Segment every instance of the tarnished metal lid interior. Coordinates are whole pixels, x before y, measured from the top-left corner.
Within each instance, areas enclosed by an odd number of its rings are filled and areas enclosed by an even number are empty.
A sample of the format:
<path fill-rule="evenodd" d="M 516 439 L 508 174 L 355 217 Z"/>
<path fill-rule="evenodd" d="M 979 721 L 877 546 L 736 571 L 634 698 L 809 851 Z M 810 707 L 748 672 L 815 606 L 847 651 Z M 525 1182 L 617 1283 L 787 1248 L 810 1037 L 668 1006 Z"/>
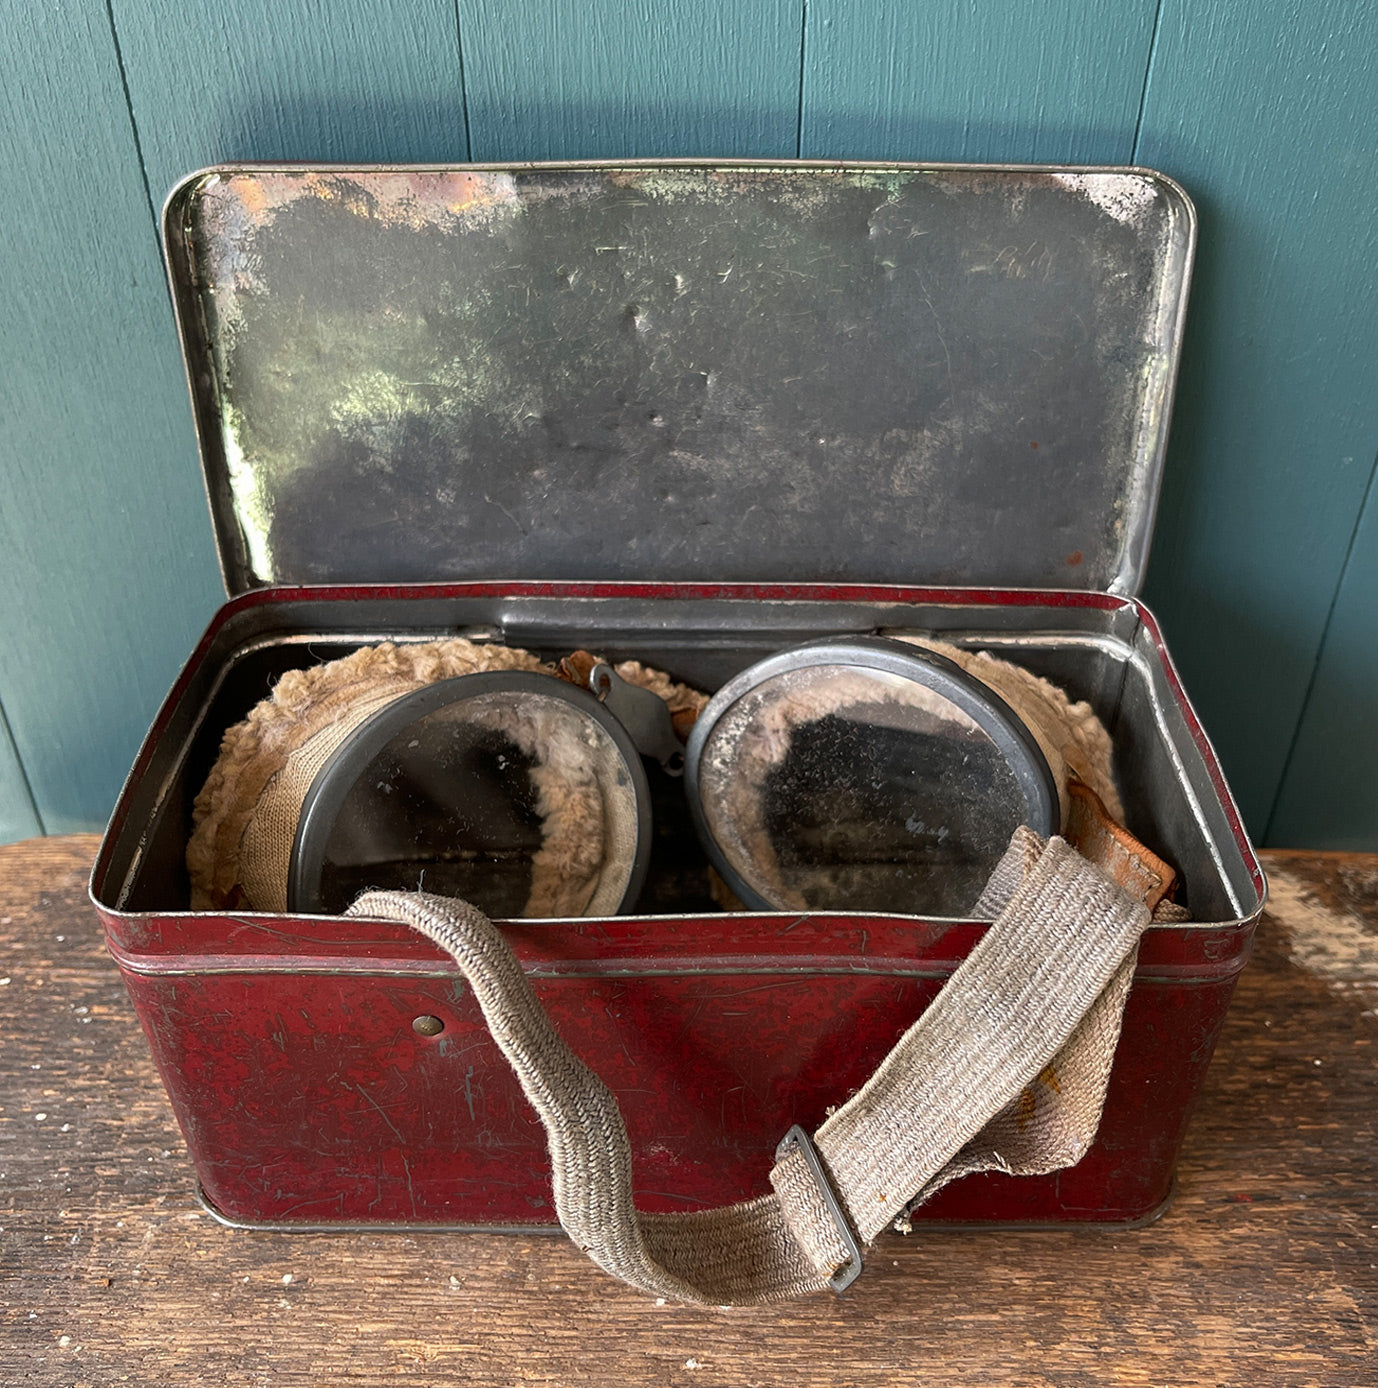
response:
<path fill-rule="evenodd" d="M 232 593 L 263 584 L 499 579 L 598 579 L 815 581 L 1137 590 L 1146 558 L 1166 434 L 1195 229 L 1191 204 L 1171 181 L 1146 171 L 716 164 L 421 169 L 234 167 L 193 175 L 168 201 L 165 235 L 225 580 Z"/>

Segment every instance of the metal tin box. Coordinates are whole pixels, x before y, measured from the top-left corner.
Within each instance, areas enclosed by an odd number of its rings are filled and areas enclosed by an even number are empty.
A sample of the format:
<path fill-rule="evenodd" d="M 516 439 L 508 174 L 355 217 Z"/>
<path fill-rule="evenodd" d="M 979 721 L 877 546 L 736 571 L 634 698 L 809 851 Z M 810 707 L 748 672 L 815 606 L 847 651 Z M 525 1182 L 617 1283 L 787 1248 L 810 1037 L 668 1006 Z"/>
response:
<path fill-rule="evenodd" d="M 191 912 L 183 858 L 193 802 L 222 736 L 286 670 L 376 642 L 476 632 L 554 656 L 578 647 L 649 662 L 708 690 L 775 649 L 819 635 L 896 630 L 928 632 L 1018 661 L 1092 703 L 1112 732 L 1131 830 L 1180 869 L 1195 924 L 1152 927 L 1144 937 L 1099 1137 L 1082 1163 L 1051 1177 L 974 1176 L 952 1184 L 918 1214 L 936 1221 L 1140 1221 L 1163 1205 L 1186 1123 L 1262 905 L 1263 875 L 1152 617 L 1134 597 L 1148 551 L 1194 237 L 1191 205 L 1171 181 L 1146 171 L 698 163 L 430 169 L 224 168 L 192 176 L 167 203 L 165 239 L 229 602 L 213 621 L 158 715 L 112 818 L 90 887 L 214 1213 L 241 1225 L 550 1225 L 545 1138 L 446 956 L 399 925 L 321 917 Z M 635 1150 L 639 1204 L 651 1210 L 696 1209 L 764 1192 L 775 1144 L 793 1123 L 812 1127 L 858 1086 L 982 934 L 981 923 L 868 914 L 733 914 L 714 910 L 685 806 L 668 792 L 657 805 L 652 873 L 635 915 L 505 926 L 559 1030 L 620 1097 Z"/>

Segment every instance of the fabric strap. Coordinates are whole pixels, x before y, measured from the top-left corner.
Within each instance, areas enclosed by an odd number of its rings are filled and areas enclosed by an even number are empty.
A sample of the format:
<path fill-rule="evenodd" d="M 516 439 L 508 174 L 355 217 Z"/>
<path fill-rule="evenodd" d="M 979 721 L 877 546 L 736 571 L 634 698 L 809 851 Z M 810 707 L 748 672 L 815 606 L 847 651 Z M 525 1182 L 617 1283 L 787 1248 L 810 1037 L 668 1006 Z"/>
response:
<path fill-rule="evenodd" d="M 986 1169 L 1033 1174 L 1078 1161 L 1096 1132 L 1138 940 L 1151 912 L 1058 837 L 1044 843 L 1020 829 L 988 885 L 976 913 L 994 915 L 994 923 L 860 1091 L 827 1119 L 812 1139 L 848 1224 L 863 1243 L 956 1176 Z M 548 1133 L 556 1210 L 567 1233 L 600 1267 L 651 1294 L 702 1305 L 756 1304 L 823 1289 L 851 1255 L 802 1149 L 788 1150 L 769 1175 L 774 1194 L 720 1209 L 679 1214 L 639 1214 L 633 1202 L 631 1147 L 612 1092 L 560 1039 L 509 946 L 489 919 L 464 902 L 423 894 L 370 891 L 354 903 L 350 915 L 405 922 L 449 952 L 471 986 L 496 1044 L 512 1066 Z"/>

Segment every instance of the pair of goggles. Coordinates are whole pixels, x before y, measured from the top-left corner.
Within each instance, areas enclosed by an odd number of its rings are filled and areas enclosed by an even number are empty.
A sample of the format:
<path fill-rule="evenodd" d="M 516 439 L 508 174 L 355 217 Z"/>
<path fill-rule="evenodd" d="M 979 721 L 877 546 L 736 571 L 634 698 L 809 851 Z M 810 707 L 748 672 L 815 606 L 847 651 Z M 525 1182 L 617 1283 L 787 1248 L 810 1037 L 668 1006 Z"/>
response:
<path fill-rule="evenodd" d="M 608 664 L 594 664 L 584 688 L 532 670 L 471 673 L 412 690 L 358 722 L 315 775 L 302 801 L 289 872 L 288 907 L 300 911 L 342 912 L 364 888 L 418 889 L 465 898 L 493 916 L 598 915 L 633 909 L 647 877 L 652 835 L 647 760 L 683 780 L 694 824 L 708 857 L 735 896 L 748 908 L 880 911 L 959 916 L 972 907 L 1018 825 L 1047 836 L 1060 826 L 1059 786 L 1038 739 L 1005 699 L 946 656 L 899 639 L 867 636 L 815 641 L 776 654 L 744 670 L 708 701 L 683 746 L 660 696 L 622 680 Z"/>

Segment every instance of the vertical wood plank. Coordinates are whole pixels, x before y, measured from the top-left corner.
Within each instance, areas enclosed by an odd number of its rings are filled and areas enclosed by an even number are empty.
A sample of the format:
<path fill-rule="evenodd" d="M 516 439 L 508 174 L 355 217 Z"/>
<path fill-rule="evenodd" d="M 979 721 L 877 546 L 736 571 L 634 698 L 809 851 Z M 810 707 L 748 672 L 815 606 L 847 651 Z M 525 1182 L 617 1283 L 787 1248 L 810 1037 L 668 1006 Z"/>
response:
<path fill-rule="evenodd" d="M 1266 837 L 1273 843 L 1378 852 L 1378 497 L 1372 484 L 1326 634 L 1326 638 Z"/>
<path fill-rule="evenodd" d="M 1165 0 L 1136 157 L 1183 180 L 1200 211 L 1200 249 L 1165 486 L 1147 589 L 1251 827 L 1264 832 L 1378 444 L 1378 279 L 1378 222 L 1373 211 L 1378 65 L 1374 3 L 1283 0 L 1261 8 L 1223 0 Z M 1357 630 L 1347 625 L 1335 630 L 1330 658 L 1346 669 Z"/>
<path fill-rule="evenodd" d="M 104 5 L 23 6 L 0 57 L 0 191 L 8 225 L 0 281 L 12 322 L 0 345 L 0 400 L 7 426 L 0 449 L 5 476 L 0 525 L 9 560 L 0 576 L 0 686 L 43 821 L 55 832 L 99 826 L 106 816 L 151 714 L 220 595 L 175 337 L 122 76 L 139 117 L 149 190 L 155 204 L 182 172 L 221 158 L 463 159 L 467 152 L 452 0 L 318 5 L 301 2 L 189 8 L 148 0 L 112 9 L 123 45 L 124 73 Z M 13 832 L 31 833 L 36 825 L 18 816 Z"/>
<path fill-rule="evenodd" d="M 699 156 L 792 157 L 797 148 L 802 0 L 701 0 L 698 4 L 650 3 L 628 5 L 622 0 L 458 0 L 473 156 L 477 160 Z"/>
<path fill-rule="evenodd" d="M 0 707 L 0 843 L 7 843 L 42 833 L 42 828 L 24 772 L 12 739 L 7 718 Z"/>
<path fill-rule="evenodd" d="M 0 554 L 0 693 L 43 822 L 54 833 L 101 824 L 152 714 L 216 600 L 218 585 L 171 317 L 106 11 L 97 3 L 11 6 L 0 54 L 0 203 L 5 223 L 0 289 L 7 319 L 0 340 Z"/>
<path fill-rule="evenodd" d="M 921 5 L 894 0 L 859 5 L 850 0 L 809 0 L 804 56 L 801 153 L 812 156 L 990 162 L 1128 163 L 1153 31 L 1156 0 L 1060 0 L 1040 5 L 1001 0 L 975 5 L 966 0 L 935 0 Z"/>
<path fill-rule="evenodd" d="M 188 5 L 172 0 L 113 0 L 113 11 L 153 198 L 158 201 L 186 172 L 216 161 L 281 159 L 320 162 L 461 162 L 469 157 L 453 0 L 254 0 Z"/>

